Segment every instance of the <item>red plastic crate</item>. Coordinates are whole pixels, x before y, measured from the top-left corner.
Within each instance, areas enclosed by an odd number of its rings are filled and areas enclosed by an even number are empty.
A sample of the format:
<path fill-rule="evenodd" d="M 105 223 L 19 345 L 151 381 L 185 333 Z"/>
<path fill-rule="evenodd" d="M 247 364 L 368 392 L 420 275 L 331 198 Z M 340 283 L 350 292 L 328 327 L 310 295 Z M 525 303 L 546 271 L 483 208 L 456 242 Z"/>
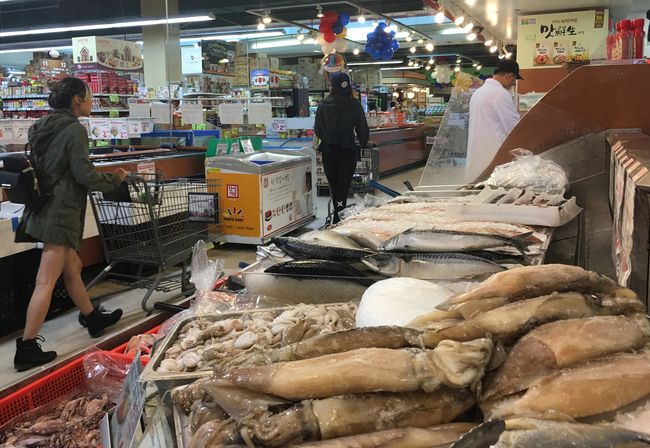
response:
<path fill-rule="evenodd" d="M 0 400 L 0 427 L 22 413 L 23 413 L 47 404 L 57 399 L 83 387 L 86 383 L 83 361 L 88 356 L 93 354 L 89 353 L 72 361 L 68 364 L 37 380 Z M 133 361 L 133 356 L 104 351 L 103 353 L 115 360 L 129 363 Z M 142 359 L 143 366 L 147 363 L 148 359 Z"/>

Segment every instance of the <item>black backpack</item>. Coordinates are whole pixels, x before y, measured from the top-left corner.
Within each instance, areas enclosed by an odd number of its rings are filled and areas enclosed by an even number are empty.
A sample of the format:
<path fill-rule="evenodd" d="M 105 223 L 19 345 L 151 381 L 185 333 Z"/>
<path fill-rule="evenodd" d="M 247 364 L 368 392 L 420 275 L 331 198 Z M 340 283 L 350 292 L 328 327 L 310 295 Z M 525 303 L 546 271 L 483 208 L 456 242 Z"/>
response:
<path fill-rule="evenodd" d="M 32 212 L 38 213 L 44 206 L 47 202 L 51 194 L 51 188 L 47 191 L 39 185 L 39 183 L 31 155 L 27 155 L 28 144 L 26 144 L 24 153 L 8 153 L 0 157 L 3 167 L 0 171 L 0 187 L 6 190 L 9 200 L 14 203 L 23 204 L 32 210 Z M 56 183 L 52 185 L 52 189 Z"/>

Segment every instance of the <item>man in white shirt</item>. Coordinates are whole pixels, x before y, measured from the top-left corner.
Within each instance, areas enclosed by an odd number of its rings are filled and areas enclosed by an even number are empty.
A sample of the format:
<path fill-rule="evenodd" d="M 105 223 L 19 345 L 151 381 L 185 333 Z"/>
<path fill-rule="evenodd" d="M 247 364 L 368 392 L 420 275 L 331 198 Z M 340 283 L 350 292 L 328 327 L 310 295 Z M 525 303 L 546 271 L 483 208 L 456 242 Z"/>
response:
<path fill-rule="evenodd" d="M 492 78 L 486 80 L 483 86 L 476 90 L 470 99 L 469 118 L 469 127 L 465 179 L 465 183 L 473 183 L 489 165 L 496 154 L 501 145 L 520 119 L 520 116 L 515 107 L 512 95 L 509 90 L 515 85 L 517 79 L 523 79 L 519 74 L 519 66 L 515 61 L 504 59 L 499 62 Z"/>

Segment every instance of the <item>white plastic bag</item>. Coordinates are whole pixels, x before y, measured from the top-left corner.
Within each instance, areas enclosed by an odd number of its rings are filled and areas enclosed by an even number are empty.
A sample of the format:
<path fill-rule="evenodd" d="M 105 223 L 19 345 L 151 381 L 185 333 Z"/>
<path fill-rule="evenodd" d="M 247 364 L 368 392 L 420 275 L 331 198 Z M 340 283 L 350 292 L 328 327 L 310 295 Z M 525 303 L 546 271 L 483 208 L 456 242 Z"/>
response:
<path fill-rule="evenodd" d="M 569 186 L 568 176 L 561 166 L 554 162 L 543 158 L 537 155 L 533 155 L 530 151 L 519 148 L 510 152 L 515 158 L 513 161 L 496 167 L 490 177 L 480 185 L 510 188 L 521 188 L 531 190 L 537 192 L 559 190 L 565 191 Z"/>

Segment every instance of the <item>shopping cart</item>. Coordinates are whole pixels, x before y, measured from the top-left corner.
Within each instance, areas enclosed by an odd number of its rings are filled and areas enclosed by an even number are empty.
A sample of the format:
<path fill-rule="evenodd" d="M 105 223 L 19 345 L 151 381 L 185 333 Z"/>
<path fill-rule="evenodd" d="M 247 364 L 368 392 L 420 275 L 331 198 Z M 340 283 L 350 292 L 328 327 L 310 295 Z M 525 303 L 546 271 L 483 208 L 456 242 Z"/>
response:
<path fill-rule="evenodd" d="M 180 285 L 182 291 L 176 298 L 194 293 L 188 279 L 187 263 L 191 256 L 193 246 L 199 241 L 214 241 L 221 235 L 218 194 L 219 180 L 190 179 L 160 180 L 154 175 L 129 176 L 117 194 L 89 193 L 91 204 L 103 246 L 107 267 L 88 284 L 88 289 L 109 275 L 128 281 L 128 288 L 113 292 L 109 295 L 129 289 L 146 288 L 147 292 L 142 300 L 142 307 L 146 312 L 154 309 L 146 304 L 154 291 L 169 292 Z M 112 271 L 120 262 L 138 266 L 134 274 L 119 274 Z M 143 267 L 155 268 L 156 274 L 150 277 L 143 276 Z M 181 265 L 180 273 L 169 274 L 168 269 Z"/>

